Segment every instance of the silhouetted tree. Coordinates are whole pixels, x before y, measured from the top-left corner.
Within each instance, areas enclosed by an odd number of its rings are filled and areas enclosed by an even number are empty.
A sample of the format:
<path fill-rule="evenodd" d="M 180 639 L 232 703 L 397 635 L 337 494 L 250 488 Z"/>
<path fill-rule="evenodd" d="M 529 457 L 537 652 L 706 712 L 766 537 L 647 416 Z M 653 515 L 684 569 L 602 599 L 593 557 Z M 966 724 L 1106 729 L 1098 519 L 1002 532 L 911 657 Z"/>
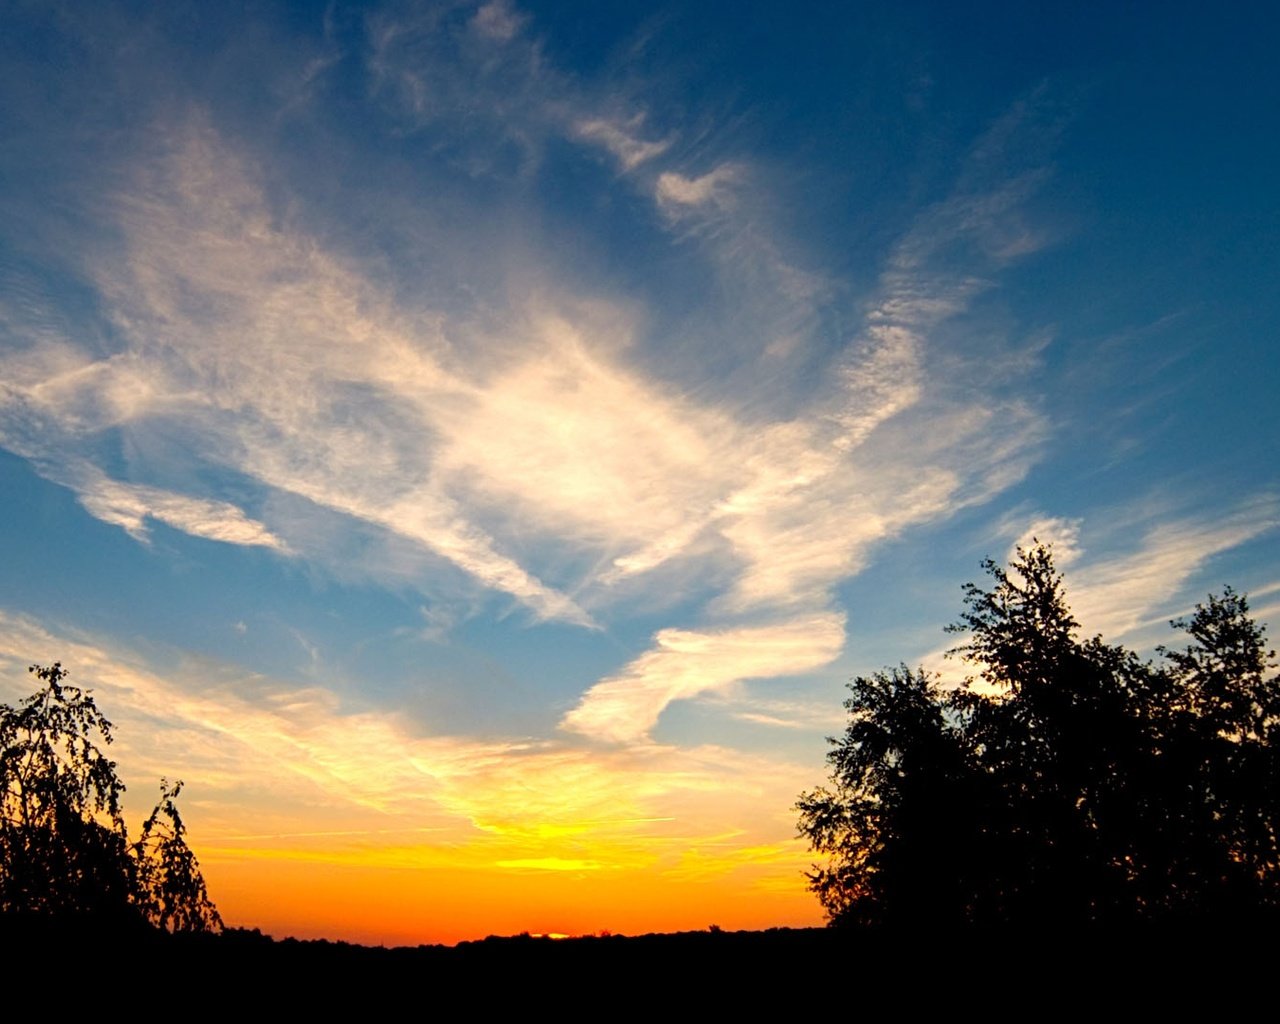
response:
<path fill-rule="evenodd" d="M 204 932 L 220 930 L 222 923 L 219 913 L 210 899 L 195 856 L 185 840 L 185 827 L 175 803 L 183 785 L 180 780 L 170 784 L 162 778 L 160 800 L 142 826 L 140 837 L 132 848 L 138 875 L 138 900 L 148 920 L 157 927 L 170 932 Z"/>
<path fill-rule="evenodd" d="M 100 746 L 111 742 L 111 727 L 87 692 L 65 683 L 62 667 L 57 663 L 47 668 L 33 666 L 31 670 L 47 685 L 14 708 L 0 707 L 0 910 L 55 915 L 86 913 L 118 915 L 128 910 L 132 891 L 126 832 L 119 801 L 125 788 L 115 774 L 116 764 L 105 756 Z"/>
<path fill-rule="evenodd" d="M 161 801 L 144 824 L 140 840 L 130 844 L 120 804 L 125 788 L 103 748 L 112 742 L 112 728 L 89 692 L 67 683 L 65 670 L 58 664 L 30 669 L 45 685 L 14 708 L 0 704 L 0 912 L 59 920 L 91 920 L 96 924 L 147 922 L 169 931 L 216 931 L 221 921 L 208 897 L 174 802 L 182 784 L 162 784 Z"/>
<path fill-rule="evenodd" d="M 1280 907 L 1280 680 L 1268 672 L 1275 667 L 1275 652 L 1266 650 L 1265 630 L 1250 618 L 1247 599 L 1226 587 L 1221 597 L 1211 596 L 1207 604 L 1197 606 L 1190 619 L 1173 622 L 1192 639 L 1183 650 L 1160 649 L 1170 664 L 1175 725 L 1172 738 L 1182 756 L 1182 770 L 1202 796 L 1201 813 L 1213 823 L 1212 836 L 1224 862 L 1217 873 L 1200 881 L 1215 887 L 1224 900 L 1248 904 L 1255 900 L 1269 907 Z"/>
<path fill-rule="evenodd" d="M 922 918 L 959 921 L 967 917 L 968 863 L 977 850 L 964 840 L 980 780 L 972 771 L 961 738 L 947 720 L 947 709 L 929 675 L 903 666 L 852 682 L 853 696 L 844 703 L 851 720 L 843 738 L 829 754 L 833 788 L 822 788 L 800 796 L 801 828 L 815 850 L 828 856 L 828 865 L 809 875 L 812 886 L 832 920 L 847 924 L 913 923 Z"/>
<path fill-rule="evenodd" d="M 950 629 L 967 638 L 954 651 L 978 671 L 961 689 L 945 690 L 927 674 L 902 668 L 853 681 L 849 726 L 828 755 L 832 786 L 801 795 L 799 830 L 828 861 L 808 877 L 832 922 L 1071 924 L 1237 915 L 1280 906 L 1277 830 L 1280 819 L 1280 692 L 1260 628 L 1249 619 L 1247 601 L 1229 590 L 1176 625 L 1194 641 L 1183 651 L 1163 651 L 1168 664 L 1159 668 L 1097 638 L 1080 640 L 1048 548 L 1038 545 L 1019 553 L 1009 571 L 987 560 L 990 588 L 967 584 L 962 619 Z"/>

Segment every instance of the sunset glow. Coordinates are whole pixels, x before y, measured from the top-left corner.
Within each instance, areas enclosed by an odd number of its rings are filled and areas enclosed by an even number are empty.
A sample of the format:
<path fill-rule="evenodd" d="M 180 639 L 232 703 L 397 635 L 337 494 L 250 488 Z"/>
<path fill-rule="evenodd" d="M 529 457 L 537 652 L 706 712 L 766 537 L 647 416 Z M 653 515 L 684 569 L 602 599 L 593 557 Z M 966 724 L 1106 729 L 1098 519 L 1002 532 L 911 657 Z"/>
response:
<path fill-rule="evenodd" d="M 1149 652 L 1204 592 L 1230 582 L 1280 629 L 1280 480 L 1275 469 L 1280 283 L 1274 14 L 1115 13 L 1105 4 L 1056 15 L 947 4 L 741 5 L 725 23 L 712 7 L 395 0 L 368 4 L 9 4 L 4 12 L 0 248 L 1 700 L 12 703 L 34 688 L 26 666 L 60 661 L 112 719 L 132 822 L 147 812 L 160 776 L 184 779 L 181 807 L 212 896 L 227 922 L 275 934 L 391 944 L 458 941 L 493 934 L 569 935 L 821 924 L 793 803 L 824 776 L 825 737 L 842 729 L 845 680 L 905 660 L 963 679 L 964 667 L 943 659 L 964 582 L 1032 537 L 1052 543 L 1083 629 Z"/>

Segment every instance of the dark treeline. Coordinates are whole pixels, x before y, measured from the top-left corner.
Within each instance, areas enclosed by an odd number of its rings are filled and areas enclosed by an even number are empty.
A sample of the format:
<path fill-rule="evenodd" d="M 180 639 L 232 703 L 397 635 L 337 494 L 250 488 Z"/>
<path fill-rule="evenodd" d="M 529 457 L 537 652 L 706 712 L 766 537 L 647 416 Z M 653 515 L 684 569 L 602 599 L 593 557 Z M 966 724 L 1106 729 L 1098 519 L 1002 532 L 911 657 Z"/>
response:
<path fill-rule="evenodd" d="M 1274 925 L 1280 904 L 1280 690 L 1262 628 L 1250 619 L 1247 600 L 1229 588 L 1174 625 L 1182 640 L 1153 663 L 1099 638 L 1081 639 L 1048 548 L 1037 544 L 1006 569 L 987 561 L 991 586 L 967 585 L 956 650 L 973 673 L 965 685 L 947 689 L 927 673 L 901 667 L 854 680 L 845 735 L 831 739 L 831 783 L 799 798 L 800 831 L 826 859 L 809 878 L 833 924 L 868 927 L 1055 929 Z"/>
<path fill-rule="evenodd" d="M 174 1004 L 261 1016 L 266 1007 L 331 1014 L 351 1006 L 366 1014 L 374 1007 L 461 1019 L 502 1009 L 583 1015 L 684 1017 L 692 1010 L 782 1014 L 786 1020 L 848 1004 L 864 1015 L 929 1005 L 953 1014 L 960 1005 L 981 1005 L 984 1014 L 1013 1008 L 1020 1014 L 1052 1005 L 1139 1010 L 1209 1008 L 1219 1012 L 1225 994 L 1253 990 L 1274 971 L 1275 931 L 1180 927 L 1072 928 L 1012 934 L 1007 930 L 970 929 L 960 934 L 923 928 L 911 933 L 841 928 L 777 929 L 755 932 L 716 931 L 572 938 L 494 937 L 455 946 L 373 947 L 322 940 L 273 940 L 254 931 L 231 928 L 220 933 L 136 934 L 123 943 L 117 934 L 22 929 L 17 935 L 0 925 L 0 947 L 6 951 L 10 976 L 30 981 L 32 971 L 64 976 L 94 972 L 120 990 L 125 981 L 147 991 L 162 987 Z"/>

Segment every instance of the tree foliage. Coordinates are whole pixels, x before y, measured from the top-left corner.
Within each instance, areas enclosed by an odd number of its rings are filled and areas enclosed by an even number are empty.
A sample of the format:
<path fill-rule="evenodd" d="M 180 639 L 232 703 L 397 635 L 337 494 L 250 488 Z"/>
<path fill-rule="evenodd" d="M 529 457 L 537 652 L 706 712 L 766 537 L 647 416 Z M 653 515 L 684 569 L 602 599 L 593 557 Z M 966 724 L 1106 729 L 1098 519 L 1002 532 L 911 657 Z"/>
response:
<path fill-rule="evenodd" d="M 175 801 L 183 783 L 161 783 L 161 800 L 144 823 L 139 839 L 130 843 L 121 807 L 124 786 L 104 748 L 112 742 L 112 727 L 89 692 L 68 683 L 61 663 L 30 669 L 45 685 L 14 708 L 0 703 L 0 912 L 63 919 L 92 919 L 99 923 L 143 921 L 167 931 L 212 931 L 222 924 L 208 895 L 195 858 L 187 844 Z"/>
<path fill-rule="evenodd" d="M 1280 688 L 1261 628 L 1249 618 L 1247 599 L 1228 589 L 1173 625 L 1191 640 L 1155 666 L 1120 647 L 1080 637 L 1048 548 L 1037 544 L 1006 569 L 988 560 L 989 587 L 967 584 L 961 621 L 949 628 L 964 639 L 954 651 L 977 672 L 959 689 L 945 689 L 929 674 L 901 667 L 852 682 L 845 735 L 832 739 L 830 784 L 799 797 L 799 831 L 827 861 L 808 876 L 832 923 L 1081 924 L 1224 917 L 1280 910 Z"/>
<path fill-rule="evenodd" d="M 138 875 L 138 901 L 149 921 L 163 930 L 173 932 L 201 932 L 221 929 L 221 919 L 209 896 L 195 856 L 185 840 L 185 827 L 175 803 L 183 785 L 180 780 L 170 784 L 162 778 L 160 800 L 142 826 L 140 837 L 132 848 Z"/>

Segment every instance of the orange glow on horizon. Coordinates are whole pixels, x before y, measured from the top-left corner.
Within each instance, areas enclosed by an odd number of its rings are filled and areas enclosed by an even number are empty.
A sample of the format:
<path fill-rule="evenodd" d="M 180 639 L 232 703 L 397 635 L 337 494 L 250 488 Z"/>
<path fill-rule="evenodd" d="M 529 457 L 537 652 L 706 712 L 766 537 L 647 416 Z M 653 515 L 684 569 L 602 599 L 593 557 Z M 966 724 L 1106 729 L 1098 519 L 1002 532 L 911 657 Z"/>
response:
<path fill-rule="evenodd" d="M 491 935 L 560 935 L 637 934 L 707 929 L 712 923 L 728 930 L 816 926 L 822 923 L 821 911 L 799 871 L 735 867 L 713 873 L 623 869 L 584 871 L 445 866 L 415 869 L 282 856 L 210 858 L 202 862 L 210 888 L 228 926 L 256 928 L 277 938 L 321 938 L 375 945 L 454 944 Z"/>

